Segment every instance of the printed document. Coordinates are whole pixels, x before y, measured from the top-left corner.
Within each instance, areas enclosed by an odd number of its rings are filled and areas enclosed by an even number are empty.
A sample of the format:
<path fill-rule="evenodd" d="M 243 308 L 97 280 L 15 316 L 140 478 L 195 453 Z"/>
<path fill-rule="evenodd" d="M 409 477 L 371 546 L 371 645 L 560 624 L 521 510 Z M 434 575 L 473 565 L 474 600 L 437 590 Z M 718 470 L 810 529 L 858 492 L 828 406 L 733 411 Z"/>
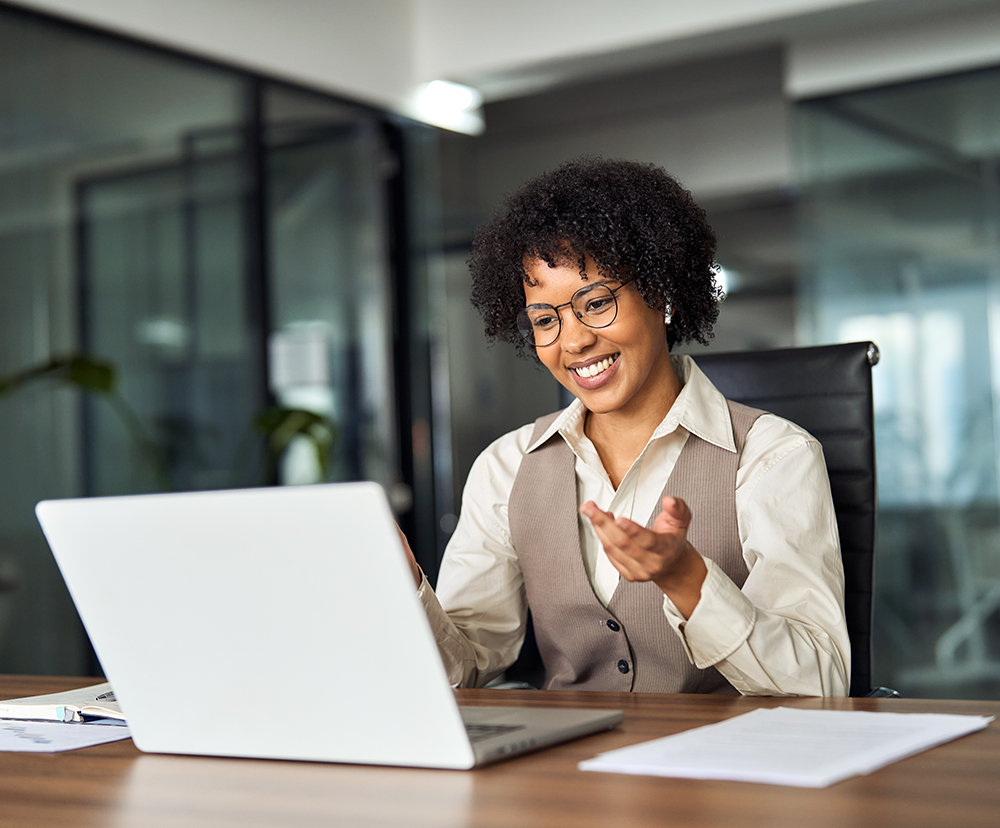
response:
<path fill-rule="evenodd" d="M 24 721 L 0 720 L 0 751 L 9 752 L 41 752 L 48 753 L 72 750 L 129 738 L 131 734 L 126 726 L 107 727 L 91 724 L 42 721 Z"/>
<path fill-rule="evenodd" d="M 578 765 L 582 770 L 703 779 L 742 781 L 806 787 L 825 787 L 852 776 L 868 773 L 907 756 L 986 727 L 993 717 L 941 714 L 918 714 L 776 708 L 760 709 L 714 724 L 599 755 Z"/>

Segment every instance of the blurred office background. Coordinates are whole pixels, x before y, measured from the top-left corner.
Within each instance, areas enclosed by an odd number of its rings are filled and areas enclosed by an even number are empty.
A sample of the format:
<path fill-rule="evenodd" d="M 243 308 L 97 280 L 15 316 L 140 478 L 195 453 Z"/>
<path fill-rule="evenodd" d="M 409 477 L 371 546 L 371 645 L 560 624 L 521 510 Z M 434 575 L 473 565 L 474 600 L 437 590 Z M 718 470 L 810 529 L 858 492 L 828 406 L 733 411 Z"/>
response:
<path fill-rule="evenodd" d="M 0 4 L 0 378 L 79 353 L 109 362 L 119 376 L 116 394 L 80 390 L 80 376 L 52 371 L 0 396 L 0 672 L 83 674 L 94 666 L 84 634 L 32 514 L 42 498 L 367 478 L 384 484 L 425 568 L 433 575 L 459 509 L 462 483 L 474 456 L 496 436 L 560 405 L 559 388 L 543 370 L 485 342 L 469 299 L 465 263 L 473 230 L 519 181 L 584 152 L 654 161 L 680 177 L 710 214 L 727 294 L 712 349 L 736 350 L 872 339 L 883 355 L 874 372 L 879 479 L 874 679 L 914 696 L 995 697 L 1000 693 L 1000 44 L 1000 3 L 969 0 L 715 0 L 699 6 L 649 0 L 623 2 L 471 3 L 455 0 L 197 2 L 39 1 Z M 312 413 L 329 427 L 328 470 L 302 436 L 269 477 L 253 422 L 277 405 Z M 414 101 L 417 87 L 436 78 L 462 82 L 482 96 L 450 129 Z"/>

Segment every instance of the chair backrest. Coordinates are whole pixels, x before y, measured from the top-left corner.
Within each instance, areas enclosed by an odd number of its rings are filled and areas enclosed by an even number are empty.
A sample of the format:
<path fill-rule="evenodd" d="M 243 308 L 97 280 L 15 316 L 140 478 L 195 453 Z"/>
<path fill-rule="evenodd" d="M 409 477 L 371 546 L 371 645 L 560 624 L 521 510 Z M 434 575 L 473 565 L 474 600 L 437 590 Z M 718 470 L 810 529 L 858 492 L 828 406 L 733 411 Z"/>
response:
<path fill-rule="evenodd" d="M 851 696 L 866 695 L 871 688 L 871 643 L 872 593 L 876 508 L 874 428 L 871 369 L 878 360 L 878 348 L 871 342 L 752 352 L 710 353 L 695 357 L 697 364 L 726 398 L 785 417 L 810 432 L 822 445 L 830 478 L 840 537 L 845 574 L 847 623 L 852 650 Z"/>

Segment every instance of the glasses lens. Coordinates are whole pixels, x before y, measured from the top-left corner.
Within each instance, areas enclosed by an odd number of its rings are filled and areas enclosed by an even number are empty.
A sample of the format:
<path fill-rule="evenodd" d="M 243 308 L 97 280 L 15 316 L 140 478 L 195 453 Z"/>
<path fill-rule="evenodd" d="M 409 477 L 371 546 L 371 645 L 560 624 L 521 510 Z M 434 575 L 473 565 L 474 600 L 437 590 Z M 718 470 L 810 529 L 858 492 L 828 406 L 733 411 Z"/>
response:
<path fill-rule="evenodd" d="M 536 346 L 543 347 L 555 341 L 558 337 L 561 325 L 561 321 L 558 312 L 551 305 L 534 305 L 519 311 L 517 318 L 518 330 L 525 339 Z"/>
<path fill-rule="evenodd" d="M 575 294 L 572 301 L 572 308 L 580 320 L 586 325 L 592 328 L 602 328 L 611 325 L 615 320 L 617 312 L 617 303 L 614 293 L 605 284 L 600 284 L 582 289 Z"/>

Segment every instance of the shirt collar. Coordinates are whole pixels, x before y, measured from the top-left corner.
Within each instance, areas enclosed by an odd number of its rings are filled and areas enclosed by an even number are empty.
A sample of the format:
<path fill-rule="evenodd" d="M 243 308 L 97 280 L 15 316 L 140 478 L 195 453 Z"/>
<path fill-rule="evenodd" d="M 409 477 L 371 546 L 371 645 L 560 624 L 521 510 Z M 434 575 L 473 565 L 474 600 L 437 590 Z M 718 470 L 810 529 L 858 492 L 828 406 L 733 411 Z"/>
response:
<path fill-rule="evenodd" d="M 668 413 L 654 431 L 651 439 L 659 438 L 682 427 L 704 440 L 729 451 L 736 452 L 729 409 L 725 398 L 715 387 L 689 355 L 671 355 L 672 364 L 683 386 L 681 391 Z M 583 429 L 586 410 L 578 398 L 563 410 L 542 434 L 527 447 L 526 453 L 530 453 L 550 439 L 557 431 L 573 449 L 583 436 Z"/>
<path fill-rule="evenodd" d="M 571 447 L 575 447 L 583 435 L 583 429 L 586 410 L 579 399 L 574 399 L 570 405 L 562 411 L 541 435 L 528 446 L 525 453 L 530 453 L 548 441 L 555 433 L 559 432 Z"/>
<path fill-rule="evenodd" d="M 707 442 L 732 452 L 736 450 L 730 411 L 725 397 L 715 387 L 689 355 L 672 355 L 671 359 L 675 370 L 683 385 L 682 389 L 671 409 L 654 433 L 654 437 L 662 436 L 681 426 Z"/>

